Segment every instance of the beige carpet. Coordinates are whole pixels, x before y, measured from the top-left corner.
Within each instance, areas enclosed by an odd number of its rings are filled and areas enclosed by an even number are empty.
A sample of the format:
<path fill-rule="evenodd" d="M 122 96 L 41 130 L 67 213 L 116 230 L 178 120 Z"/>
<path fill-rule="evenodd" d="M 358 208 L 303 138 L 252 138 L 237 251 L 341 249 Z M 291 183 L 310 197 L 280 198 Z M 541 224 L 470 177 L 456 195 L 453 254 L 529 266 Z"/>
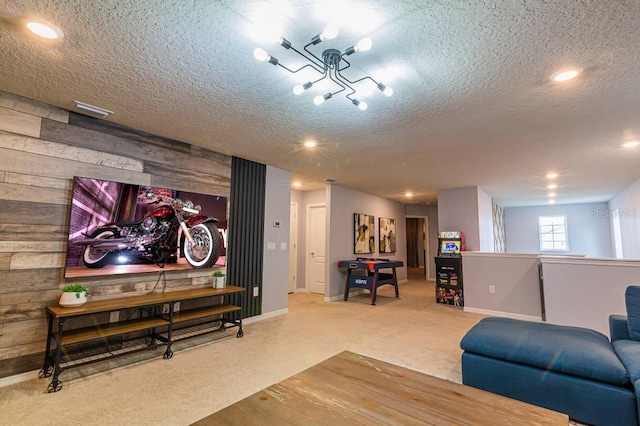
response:
<path fill-rule="evenodd" d="M 35 379 L 0 389 L 0 414 L 11 425 L 186 425 L 307 368 L 344 350 L 357 352 L 458 382 L 461 382 L 459 342 L 466 331 L 481 319 L 480 315 L 464 313 L 460 308 L 436 304 L 433 283 L 412 276 L 408 283 L 400 284 L 400 299 L 394 299 L 392 286 L 384 286 L 379 290 L 377 306 L 370 306 L 368 292 L 343 301 L 325 303 L 321 295 L 300 293 L 289 295 L 289 314 L 245 325 L 243 339 L 232 337 L 190 348 L 177 350 L 171 360 L 163 360 L 161 348 L 156 358 L 101 373 L 79 369 L 63 372 L 59 378 L 65 383 L 61 392 L 46 394 L 48 379 Z"/>

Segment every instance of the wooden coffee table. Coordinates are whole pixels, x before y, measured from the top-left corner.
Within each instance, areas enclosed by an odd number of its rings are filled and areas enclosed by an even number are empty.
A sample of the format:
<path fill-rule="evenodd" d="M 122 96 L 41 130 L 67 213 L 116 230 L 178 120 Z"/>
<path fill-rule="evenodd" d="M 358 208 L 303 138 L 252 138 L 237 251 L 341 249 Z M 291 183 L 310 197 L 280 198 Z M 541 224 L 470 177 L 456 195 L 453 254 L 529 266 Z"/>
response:
<path fill-rule="evenodd" d="M 364 425 L 385 424 L 410 425 L 568 425 L 569 421 L 567 415 L 445 380 L 354 353 L 346 351 L 198 421 L 195 425 L 349 425 L 360 424 Z"/>

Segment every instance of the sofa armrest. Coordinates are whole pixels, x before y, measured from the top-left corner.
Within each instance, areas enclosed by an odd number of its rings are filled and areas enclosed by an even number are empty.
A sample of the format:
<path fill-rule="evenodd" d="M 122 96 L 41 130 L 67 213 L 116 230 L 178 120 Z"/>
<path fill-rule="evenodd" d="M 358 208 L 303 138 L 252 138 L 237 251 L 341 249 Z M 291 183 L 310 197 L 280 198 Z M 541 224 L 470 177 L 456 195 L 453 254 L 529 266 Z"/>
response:
<path fill-rule="evenodd" d="M 619 340 L 630 340 L 630 336 L 627 321 L 627 317 L 623 315 L 610 315 L 609 320 L 610 338 L 612 342 Z"/>

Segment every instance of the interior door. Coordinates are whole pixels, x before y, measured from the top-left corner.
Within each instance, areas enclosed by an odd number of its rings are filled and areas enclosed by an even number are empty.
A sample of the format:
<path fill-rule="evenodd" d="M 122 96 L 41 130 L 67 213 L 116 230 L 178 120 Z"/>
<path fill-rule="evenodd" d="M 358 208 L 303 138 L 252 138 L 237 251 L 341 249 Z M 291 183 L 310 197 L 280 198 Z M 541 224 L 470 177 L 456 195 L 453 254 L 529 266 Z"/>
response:
<path fill-rule="evenodd" d="M 306 287 L 309 292 L 325 294 L 325 264 L 326 260 L 325 245 L 326 211 L 326 207 L 323 203 L 322 205 L 309 205 L 307 209 L 307 239 L 306 246 L 307 250 L 306 263 Z"/>

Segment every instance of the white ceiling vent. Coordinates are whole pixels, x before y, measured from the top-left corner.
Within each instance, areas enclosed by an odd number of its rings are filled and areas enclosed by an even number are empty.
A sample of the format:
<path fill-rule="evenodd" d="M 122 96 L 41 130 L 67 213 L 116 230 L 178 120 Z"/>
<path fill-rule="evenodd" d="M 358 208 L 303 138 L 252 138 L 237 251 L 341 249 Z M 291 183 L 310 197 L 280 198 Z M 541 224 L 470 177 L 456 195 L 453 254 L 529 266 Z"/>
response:
<path fill-rule="evenodd" d="M 101 108 L 84 103 L 78 101 L 74 101 L 75 105 L 74 110 L 79 113 L 82 114 L 101 119 L 104 119 L 111 114 L 113 114 L 113 111 L 106 110 Z"/>

